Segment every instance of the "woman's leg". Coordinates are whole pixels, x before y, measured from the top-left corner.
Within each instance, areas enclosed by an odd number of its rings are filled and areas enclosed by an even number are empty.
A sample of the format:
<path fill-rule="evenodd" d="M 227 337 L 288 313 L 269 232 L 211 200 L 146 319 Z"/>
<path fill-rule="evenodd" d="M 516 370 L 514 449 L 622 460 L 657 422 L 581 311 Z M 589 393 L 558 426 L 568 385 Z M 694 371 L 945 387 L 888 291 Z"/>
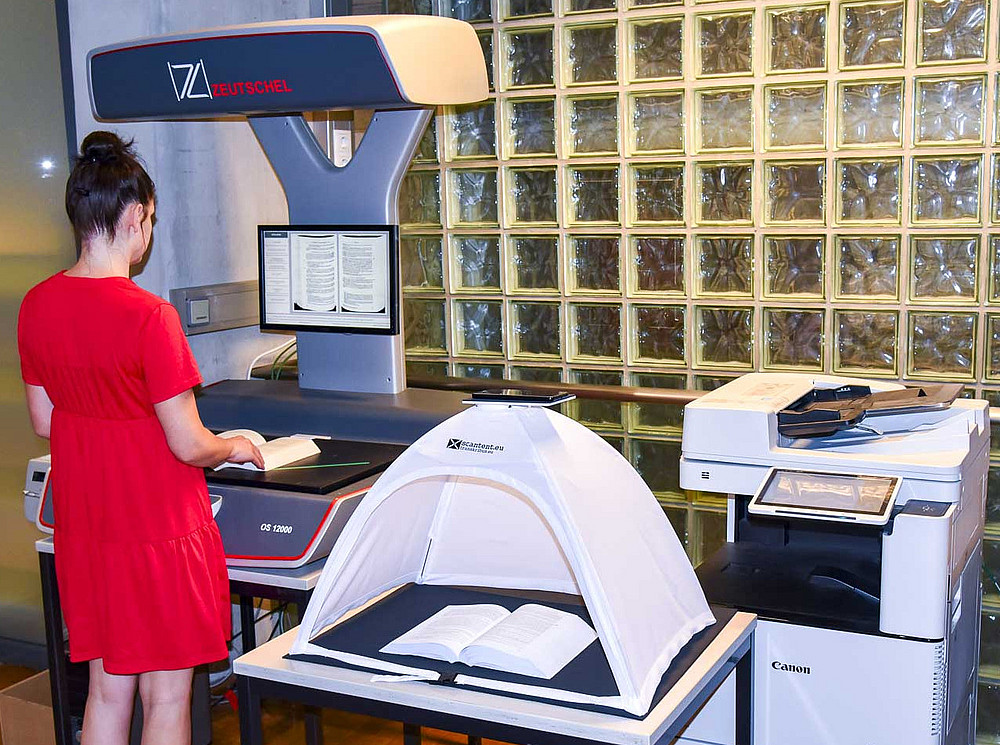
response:
<path fill-rule="evenodd" d="M 82 745 L 127 745 L 129 738 L 129 727 L 132 715 L 136 684 L 136 675 L 116 675 L 107 673 L 104 668 L 102 659 L 91 660 L 89 667 L 89 689 L 85 712 L 81 741 Z"/>
<path fill-rule="evenodd" d="M 154 671 L 139 675 L 139 691 L 143 706 L 143 722 L 142 745 L 189 745 L 191 734 L 191 722 L 190 718 L 193 669 L 167 671 Z"/>

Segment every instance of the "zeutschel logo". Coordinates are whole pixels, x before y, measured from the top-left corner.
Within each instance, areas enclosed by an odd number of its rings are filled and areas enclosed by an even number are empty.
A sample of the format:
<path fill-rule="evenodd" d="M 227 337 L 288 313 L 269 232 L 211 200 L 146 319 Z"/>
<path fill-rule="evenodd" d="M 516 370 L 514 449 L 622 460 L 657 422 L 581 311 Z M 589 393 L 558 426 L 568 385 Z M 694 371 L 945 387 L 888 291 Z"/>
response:
<path fill-rule="evenodd" d="M 792 673 L 810 675 L 812 670 L 807 666 L 793 665 L 776 661 L 772 661 L 771 666 L 774 670 L 777 670 Z"/>
<path fill-rule="evenodd" d="M 209 81 L 204 61 L 200 59 L 195 62 L 174 63 L 168 61 L 168 69 L 175 96 L 178 102 L 197 99 L 214 99 L 219 97 L 264 95 L 269 94 L 284 94 L 294 92 L 286 79 L 243 80 L 218 83 Z"/>
<path fill-rule="evenodd" d="M 504 445 L 479 443 L 464 440 L 457 438 L 449 438 L 446 448 L 449 449 L 486 454 L 492 454 L 504 451 Z"/>
<path fill-rule="evenodd" d="M 187 99 L 213 99 L 212 89 L 209 83 L 203 60 L 199 59 L 197 62 L 183 63 L 168 63 L 168 69 L 175 94 L 178 102 Z"/>

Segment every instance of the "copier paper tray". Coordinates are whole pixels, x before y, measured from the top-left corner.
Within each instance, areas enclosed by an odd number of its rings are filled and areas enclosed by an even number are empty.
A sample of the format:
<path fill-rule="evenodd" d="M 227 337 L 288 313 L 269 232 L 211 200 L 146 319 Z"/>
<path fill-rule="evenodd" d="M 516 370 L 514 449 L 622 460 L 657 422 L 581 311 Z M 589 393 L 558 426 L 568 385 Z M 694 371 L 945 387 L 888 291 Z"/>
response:
<path fill-rule="evenodd" d="M 825 437 L 844 429 L 856 426 L 869 414 L 908 413 L 948 407 L 963 391 L 962 384 L 924 384 L 899 390 L 877 392 L 873 393 L 870 387 L 861 385 L 847 385 L 831 389 L 815 388 L 778 413 L 778 429 L 781 434 L 790 437 Z"/>
<path fill-rule="evenodd" d="M 766 619 L 776 619 L 800 624 L 863 633 L 879 633 L 880 563 L 867 557 L 846 556 L 841 552 L 811 548 L 727 543 L 695 570 L 710 603 L 753 612 Z"/>

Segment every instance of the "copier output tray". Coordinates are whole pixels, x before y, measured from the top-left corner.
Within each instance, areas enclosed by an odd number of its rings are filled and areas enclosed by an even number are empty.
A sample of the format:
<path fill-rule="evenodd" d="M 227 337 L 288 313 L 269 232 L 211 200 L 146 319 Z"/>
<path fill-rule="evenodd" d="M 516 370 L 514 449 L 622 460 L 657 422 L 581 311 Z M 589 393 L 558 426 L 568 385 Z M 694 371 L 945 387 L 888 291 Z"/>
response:
<path fill-rule="evenodd" d="M 847 556 L 842 552 L 806 547 L 727 543 L 695 570 L 709 603 L 755 612 L 763 618 L 864 633 L 879 633 L 879 618 L 880 567 L 878 562 L 869 558 Z"/>
<path fill-rule="evenodd" d="M 847 428 L 856 426 L 870 414 L 911 413 L 947 407 L 963 392 L 962 384 L 924 384 L 891 391 L 873 392 L 869 386 L 859 385 L 847 385 L 836 388 L 815 388 L 778 413 L 778 429 L 780 434 L 790 437 L 825 437 Z"/>

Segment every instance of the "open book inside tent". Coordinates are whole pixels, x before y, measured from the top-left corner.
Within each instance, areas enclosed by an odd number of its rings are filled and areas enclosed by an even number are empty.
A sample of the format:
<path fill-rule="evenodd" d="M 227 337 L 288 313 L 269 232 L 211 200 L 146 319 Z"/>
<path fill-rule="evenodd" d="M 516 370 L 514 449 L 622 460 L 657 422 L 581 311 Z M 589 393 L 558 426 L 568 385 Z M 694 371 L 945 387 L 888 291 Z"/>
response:
<path fill-rule="evenodd" d="M 651 492 L 629 463 L 601 438 L 573 420 L 542 407 L 478 404 L 440 424 L 413 444 L 384 472 L 348 522 L 333 550 L 309 604 L 291 654 L 330 658 L 388 672 L 413 675 L 422 672 L 377 659 L 362 659 L 320 646 L 315 639 L 343 616 L 389 590 L 407 583 L 568 593 L 582 597 L 613 676 L 618 695 L 591 696 L 544 687 L 519 686 L 521 694 L 619 708 L 637 716 L 647 713 L 661 678 L 679 649 L 714 620 L 684 549 Z M 490 688 L 501 687 L 483 677 L 460 675 L 455 683 Z"/>

